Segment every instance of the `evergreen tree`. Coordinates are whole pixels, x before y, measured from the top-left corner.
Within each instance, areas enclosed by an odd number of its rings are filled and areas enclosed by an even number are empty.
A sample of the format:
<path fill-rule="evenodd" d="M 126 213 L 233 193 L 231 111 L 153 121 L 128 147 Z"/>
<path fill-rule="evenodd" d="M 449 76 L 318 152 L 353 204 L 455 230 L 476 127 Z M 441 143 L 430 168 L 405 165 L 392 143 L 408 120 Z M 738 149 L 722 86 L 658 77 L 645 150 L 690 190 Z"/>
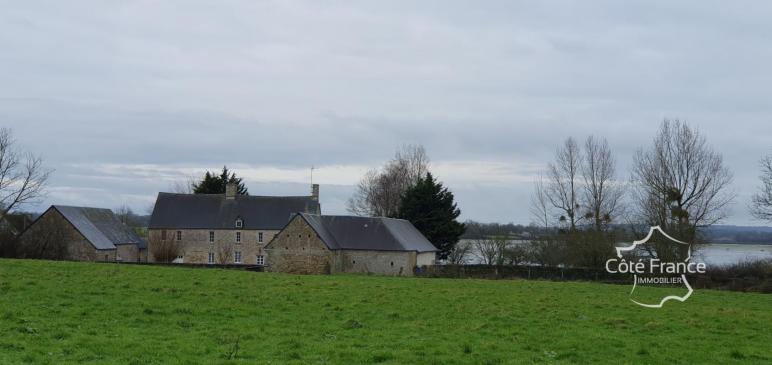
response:
<path fill-rule="evenodd" d="M 248 195 L 248 191 L 243 182 L 242 183 L 242 178 L 237 177 L 235 173 L 228 170 L 225 165 L 220 175 L 216 175 L 207 171 L 203 179 L 197 184 L 193 184 L 193 190 L 195 194 L 225 194 L 227 184 L 232 183 L 237 185 L 237 194 L 242 195 Z"/>
<path fill-rule="evenodd" d="M 427 173 L 425 177 L 420 179 L 414 186 L 406 191 L 402 198 L 398 217 L 409 221 L 433 244 L 440 250 L 439 255 L 440 259 L 445 259 L 458 242 L 460 237 L 465 232 L 465 225 L 457 221 L 460 211 L 454 202 L 454 196 L 440 182 L 435 180 L 431 173 Z"/>

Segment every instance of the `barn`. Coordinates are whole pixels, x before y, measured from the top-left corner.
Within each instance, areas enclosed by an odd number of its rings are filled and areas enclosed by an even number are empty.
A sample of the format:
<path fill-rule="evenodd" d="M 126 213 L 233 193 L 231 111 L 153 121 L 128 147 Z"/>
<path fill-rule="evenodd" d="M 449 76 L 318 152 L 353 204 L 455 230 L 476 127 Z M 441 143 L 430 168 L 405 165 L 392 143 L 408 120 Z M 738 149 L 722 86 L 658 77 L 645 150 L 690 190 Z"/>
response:
<path fill-rule="evenodd" d="M 266 247 L 268 271 L 307 274 L 356 273 L 368 273 L 388 275 L 411 276 L 417 266 L 434 264 L 437 250 L 409 221 L 398 219 L 375 217 L 338 216 L 297 213 Z"/>
<path fill-rule="evenodd" d="M 24 231 L 19 238 L 21 244 L 33 257 L 42 258 L 75 260 L 80 261 L 133 262 L 147 262 L 147 244 L 129 227 L 125 225 L 108 209 L 100 208 L 53 205 L 47 210 Z"/>

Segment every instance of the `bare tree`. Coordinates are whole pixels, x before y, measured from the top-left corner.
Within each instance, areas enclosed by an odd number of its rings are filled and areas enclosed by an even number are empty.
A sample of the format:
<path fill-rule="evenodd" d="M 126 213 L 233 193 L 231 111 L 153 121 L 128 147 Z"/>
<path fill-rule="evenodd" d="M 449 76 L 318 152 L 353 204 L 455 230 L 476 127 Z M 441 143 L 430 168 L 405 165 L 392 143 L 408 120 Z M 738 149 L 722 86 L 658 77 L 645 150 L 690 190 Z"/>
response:
<path fill-rule="evenodd" d="M 636 192 L 637 212 L 642 222 L 651 225 L 658 225 L 681 239 L 693 241 L 696 237 L 697 229 L 715 224 L 724 218 L 727 213 L 726 209 L 736 195 L 728 190 L 732 180 L 732 174 L 723 163 L 722 156 L 711 148 L 697 129 L 677 120 L 673 121 L 664 120 L 651 147 L 645 150 L 639 150 L 634 159 L 632 178 Z"/>
<path fill-rule="evenodd" d="M 459 241 L 454 247 L 448 255 L 447 261 L 451 264 L 458 265 L 464 264 L 471 250 L 471 245 L 465 242 Z"/>
<path fill-rule="evenodd" d="M 184 180 L 180 181 L 180 180 L 175 181 L 171 183 L 169 188 L 171 193 L 184 194 L 194 194 L 194 187 L 196 180 L 191 176 L 187 176 Z"/>
<path fill-rule="evenodd" d="M 492 238 L 481 238 L 473 240 L 472 244 L 474 248 L 475 254 L 484 265 L 502 265 L 505 258 L 505 251 L 507 247 L 507 240 L 505 236 L 496 236 Z"/>
<path fill-rule="evenodd" d="M 0 219 L 13 210 L 27 203 L 33 203 L 43 195 L 45 185 L 51 172 L 43 166 L 42 158 L 22 151 L 16 146 L 11 130 L 3 127 L 0 131 Z"/>
<path fill-rule="evenodd" d="M 429 159 L 424 148 L 417 145 L 403 145 L 395 154 L 394 158 L 383 167 L 379 169 L 369 170 L 360 181 L 354 194 L 348 201 L 348 210 L 353 214 L 363 216 L 382 216 L 391 217 L 396 216 L 399 210 L 399 205 L 403 194 L 428 172 Z"/>
<path fill-rule="evenodd" d="M 584 218 L 592 220 L 595 230 L 601 231 L 614 219 L 621 208 L 623 193 L 621 186 L 615 181 L 616 163 L 606 139 L 591 136 L 586 139 L 584 149 L 584 161 L 581 165 L 581 172 L 584 190 L 583 203 L 587 210 Z"/>
<path fill-rule="evenodd" d="M 125 225 L 133 228 L 139 226 L 136 219 L 137 216 L 129 206 L 124 204 L 119 207 L 114 209 L 113 208 L 113 212 L 120 221 Z"/>
<path fill-rule="evenodd" d="M 534 191 L 531 199 L 530 212 L 534 220 L 537 224 L 545 229 L 549 229 L 551 212 L 550 213 L 551 206 L 548 198 L 543 176 L 539 175 L 534 183 Z"/>
<path fill-rule="evenodd" d="M 222 241 L 217 243 L 216 248 L 216 258 L 218 264 L 229 264 L 233 263 L 234 255 L 234 244 L 230 242 L 226 241 Z"/>
<path fill-rule="evenodd" d="M 23 258 L 45 259 L 52 260 L 61 260 L 66 259 L 69 255 L 69 245 L 73 238 L 73 232 L 63 217 L 57 213 L 53 214 L 49 213 L 39 219 L 37 223 L 33 225 L 20 237 L 19 244 L 17 251 L 18 257 Z"/>
<path fill-rule="evenodd" d="M 576 143 L 573 138 L 568 138 L 564 143 L 557 151 L 554 163 L 550 163 L 548 167 L 549 175 L 549 183 L 546 190 L 548 200 L 552 206 L 562 212 L 561 221 L 565 221 L 568 225 L 571 231 L 576 230 L 576 224 L 582 217 L 576 213 L 580 207 L 579 202 L 579 177 L 581 165 L 581 152 L 579 147 Z"/>
<path fill-rule="evenodd" d="M 178 257 L 182 251 L 182 245 L 172 237 L 163 237 L 165 236 L 158 237 L 151 237 L 150 244 L 150 253 L 154 258 L 156 262 L 169 263 L 173 262 Z M 171 234 L 166 236 L 172 236 Z"/>
<path fill-rule="evenodd" d="M 772 154 L 762 159 L 760 163 L 762 171 L 760 178 L 762 183 L 762 185 L 757 193 L 752 196 L 751 211 L 754 217 L 761 220 L 772 221 Z"/>
<path fill-rule="evenodd" d="M 510 244 L 505 248 L 503 256 L 507 264 L 516 265 L 520 265 L 528 261 L 529 255 L 529 251 L 527 247 L 523 245 L 517 244 Z"/>

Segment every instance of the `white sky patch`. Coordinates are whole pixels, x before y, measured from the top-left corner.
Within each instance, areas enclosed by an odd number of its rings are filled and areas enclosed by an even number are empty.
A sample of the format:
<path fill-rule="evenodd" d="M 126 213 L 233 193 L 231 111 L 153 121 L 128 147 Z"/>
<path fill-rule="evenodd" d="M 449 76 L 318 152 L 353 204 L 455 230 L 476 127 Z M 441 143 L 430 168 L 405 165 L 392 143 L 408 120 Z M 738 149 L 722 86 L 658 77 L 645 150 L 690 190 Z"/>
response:
<path fill-rule="evenodd" d="M 436 177 L 447 184 L 482 185 L 508 185 L 520 183 L 532 183 L 542 166 L 538 165 L 512 162 L 470 161 L 440 161 L 431 163 L 431 170 Z M 84 178 L 150 181 L 159 180 L 168 182 L 183 181 L 190 177 L 197 182 L 207 170 L 218 175 L 222 168 L 198 166 L 174 166 L 147 164 L 107 164 L 87 165 L 75 164 L 70 167 L 80 172 L 70 173 L 72 177 Z M 294 168 L 271 166 L 253 166 L 237 164 L 227 167 L 248 182 L 268 182 L 311 183 L 311 167 L 303 168 Z M 356 185 L 370 167 L 362 165 L 330 165 L 326 166 L 315 166 L 313 172 L 313 183 L 331 185 Z"/>

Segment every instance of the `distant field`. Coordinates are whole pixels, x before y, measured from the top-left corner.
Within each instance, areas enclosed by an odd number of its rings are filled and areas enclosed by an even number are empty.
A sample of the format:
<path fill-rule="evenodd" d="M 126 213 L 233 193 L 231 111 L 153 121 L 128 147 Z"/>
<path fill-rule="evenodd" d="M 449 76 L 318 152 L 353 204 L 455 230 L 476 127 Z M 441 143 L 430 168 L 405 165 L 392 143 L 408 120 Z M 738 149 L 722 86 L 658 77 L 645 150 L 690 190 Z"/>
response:
<path fill-rule="evenodd" d="M 395 278 L 360 276 L 299 276 L 238 271 L 61 262 L 0 260 L 0 364 L 33 363 L 209 364 L 214 363 L 366 364 L 370 363 L 411 364 L 602 363 L 685 363 L 772 363 L 772 295 L 697 290 L 686 303 L 668 302 L 663 309 L 645 309 L 629 303 L 627 297 L 629 287 L 588 283 Z"/>

